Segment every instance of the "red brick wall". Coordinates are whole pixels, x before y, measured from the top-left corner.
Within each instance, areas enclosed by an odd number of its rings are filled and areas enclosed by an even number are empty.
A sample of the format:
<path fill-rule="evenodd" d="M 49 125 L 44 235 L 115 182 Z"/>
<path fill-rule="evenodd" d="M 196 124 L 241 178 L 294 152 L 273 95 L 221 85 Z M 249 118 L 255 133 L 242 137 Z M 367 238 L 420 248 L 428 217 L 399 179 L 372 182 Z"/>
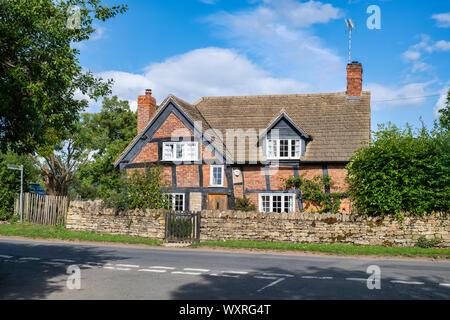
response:
<path fill-rule="evenodd" d="M 199 187 L 199 170 L 197 165 L 180 165 L 176 167 L 177 185 L 179 187 Z"/>
<path fill-rule="evenodd" d="M 138 155 L 133 162 L 136 163 L 149 162 L 153 162 L 158 160 L 158 143 L 148 143 L 141 151 Z"/>
<path fill-rule="evenodd" d="M 174 136 L 179 137 L 189 136 L 193 136 L 192 132 L 187 128 L 184 125 L 173 113 L 169 115 L 169 116 L 154 135 L 155 138 L 170 137 Z"/>

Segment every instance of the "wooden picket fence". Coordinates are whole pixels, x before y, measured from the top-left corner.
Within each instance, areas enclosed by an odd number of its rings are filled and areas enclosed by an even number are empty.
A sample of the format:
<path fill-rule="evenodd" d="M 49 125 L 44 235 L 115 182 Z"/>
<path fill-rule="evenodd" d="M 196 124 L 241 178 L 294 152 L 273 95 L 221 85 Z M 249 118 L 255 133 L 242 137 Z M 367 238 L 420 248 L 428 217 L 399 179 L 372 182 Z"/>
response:
<path fill-rule="evenodd" d="M 32 193 L 25 193 L 23 196 L 23 221 L 26 222 L 43 225 L 65 225 L 69 202 L 68 198 L 64 196 L 60 196 L 40 195 Z M 15 205 L 15 212 L 20 213 L 20 205 L 19 207 L 20 196 L 18 196 Z"/>

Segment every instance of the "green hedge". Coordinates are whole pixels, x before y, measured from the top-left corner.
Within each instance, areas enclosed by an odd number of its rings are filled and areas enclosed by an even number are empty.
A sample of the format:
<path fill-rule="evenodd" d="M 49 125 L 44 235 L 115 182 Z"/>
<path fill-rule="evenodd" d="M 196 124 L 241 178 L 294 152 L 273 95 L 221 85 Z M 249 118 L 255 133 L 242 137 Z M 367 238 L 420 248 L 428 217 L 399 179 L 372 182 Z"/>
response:
<path fill-rule="evenodd" d="M 358 150 L 347 167 L 349 172 L 348 178 L 349 186 L 349 194 L 359 213 L 374 216 L 392 214 L 402 217 L 402 212 L 421 214 L 435 212 L 450 212 L 450 135 L 448 130 L 435 126 L 435 130 L 429 131 L 424 127 L 420 130 L 413 130 L 408 126 L 404 131 L 393 125 L 380 125 L 378 132 L 374 133 L 374 137 L 369 147 Z"/>

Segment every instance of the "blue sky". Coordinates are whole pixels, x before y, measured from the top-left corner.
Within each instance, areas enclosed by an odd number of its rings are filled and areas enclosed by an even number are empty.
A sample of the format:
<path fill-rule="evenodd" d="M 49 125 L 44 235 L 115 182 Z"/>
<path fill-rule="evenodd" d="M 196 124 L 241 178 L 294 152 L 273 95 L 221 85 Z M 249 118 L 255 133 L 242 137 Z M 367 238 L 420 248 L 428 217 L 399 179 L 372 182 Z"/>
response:
<path fill-rule="evenodd" d="M 115 79 L 113 94 L 130 101 L 132 108 L 136 107 L 137 96 L 144 93 L 146 88 L 152 88 L 158 103 L 171 93 L 192 103 L 203 96 L 333 92 L 346 91 L 346 64 L 348 60 L 348 39 L 344 19 L 351 18 L 356 26 L 352 36 L 352 60 L 360 61 L 364 67 L 363 88 L 372 92 L 372 128 L 389 121 L 401 126 L 407 122 L 416 126 L 420 125 L 419 116 L 430 128 L 437 116 L 437 109 L 443 106 L 450 83 L 450 1 L 435 0 L 421 1 L 394 0 L 374 1 L 353 0 L 329 1 L 280 0 L 130 0 L 115 1 L 109 0 L 107 4 L 127 3 L 130 9 L 127 13 L 104 23 L 96 23 L 97 31 L 89 41 L 74 45 L 81 51 L 80 58 L 81 65 L 102 77 Z M 367 8 L 371 5 L 378 5 L 381 15 L 381 29 L 369 29 Z M 93 103 L 88 111 L 97 112 L 100 106 Z"/>

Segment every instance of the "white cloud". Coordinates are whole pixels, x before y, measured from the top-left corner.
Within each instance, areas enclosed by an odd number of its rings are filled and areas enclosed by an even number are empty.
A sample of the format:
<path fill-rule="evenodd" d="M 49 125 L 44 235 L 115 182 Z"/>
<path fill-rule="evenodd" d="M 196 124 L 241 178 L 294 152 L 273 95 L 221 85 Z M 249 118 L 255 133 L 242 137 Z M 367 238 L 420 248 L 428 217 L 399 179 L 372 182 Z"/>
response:
<path fill-rule="evenodd" d="M 435 50 L 440 51 L 450 51 L 450 42 L 448 41 L 443 40 L 436 42 L 434 46 Z"/>
<path fill-rule="evenodd" d="M 244 55 L 238 53 L 234 50 L 210 47 L 191 51 L 184 54 L 169 58 L 160 63 L 154 63 L 145 68 L 143 74 L 137 74 L 115 71 L 108 71 L 97 75 L 105 79 L 114 78 L 113 93 L 121 99 L 129 100 L 133 110 L 136 110 L 136 104 L 137 96 L 144 94 L 146 88 L 153 88 L 153 94 L 159 104 L 170 92 L 187 101 L 194 102 L 201 97 L 206 96 L 264 94 L 277 94 L 306 92 L 311 89 L 308 84 L 285 78 L 275 78 L 267 71 L 262 69 L 253 63 Z"/>
<path fill-rule="evenodd" d="M 431 54 L 437 52 L 443 52 L 450 51 L 450 42 L 443 40 L 438 41 L 434 41 L 427 35 L 420 35 L 420 42 L 412 46 L 406 51 L 402 55 L 403 60 L 408 63 L 412 63 L 412 68 L 411 70 L 413 73 L 426 71 L 431 69 L 432 66 L 422 60 L 426 58 L 426 54 Z"/>
<path fill-rule="evenodd" d="M 244 49 L 258 61 L 258 63 L 278 74 L 282 74 L 299 81 L 315 83 L 313 90 L 317 92 L 332 91 L 340 91 L 344 89 L 345 69 L 346 61 L 331 49 L 326 47 L 323 40 L 315 34 L 311 26 L 318 24 L 323 24 L 343 17 L 343 12 L 330 4 L 326 4 L 316 1 L 301 2 L 290 0 L 265 0 L 257 1 L 258 5 L 250 9 L 234 12 L 221 12 L 210 16 L 205 20 L 216 27 L 219 32 L 230 40 L 232 46 L 236 46 Z"/>
<path fill-rule="evenodd" d="M 385 107 L 389 107 L 393 108 L 400 107 L 411 107 L 418 106 L 425 102 L 425 97 L 427 94 L 426 88 L 432 83 L 428 82 L 425 83 L 413 83 L 400 87 L 390 87 L 374 83 L 368 83 L 366 88 L 372 92 L 372 108 L 375 110 L 379 110 Z"/>
<path fill-rule="evenodd" d="M 444 108 L 446 106 L 448 91 L 449 93 L 450 88 L 449 86 L 445 86 L 440 92 L 440 96 L 434 108 L 434 114 L 435 118 L 439 118 L 440 116 L 439 110 Z"/>
<path fill-rule="evenodd" d="M 450 11 L 449 13 L 445 13 L 437 14 L 432 15 L 432 18 L 436 20 L 437 24 L 437 26 L 442 28 L 446 28 L 450 27 Z"/>

